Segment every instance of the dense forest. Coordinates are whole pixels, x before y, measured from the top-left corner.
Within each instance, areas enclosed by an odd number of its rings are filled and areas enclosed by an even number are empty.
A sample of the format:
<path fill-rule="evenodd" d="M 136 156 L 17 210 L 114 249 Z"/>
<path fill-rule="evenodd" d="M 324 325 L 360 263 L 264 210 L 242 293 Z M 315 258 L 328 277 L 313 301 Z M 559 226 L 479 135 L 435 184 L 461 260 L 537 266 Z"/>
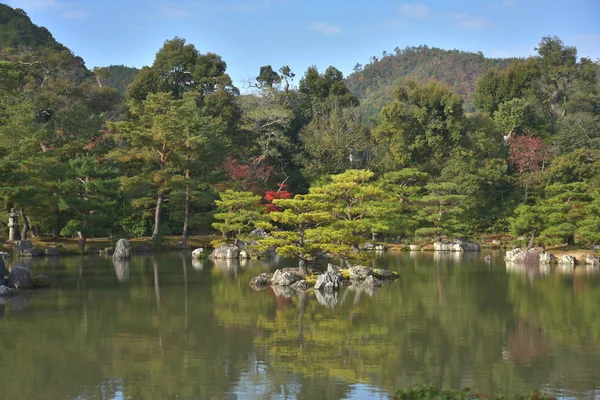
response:
<path fill-rule="evenodd" d="M 338 255 L 373 237 L 410 241 L 509 232 L 533 242 L 588 245 L 600 241 L 600 64 L 577 56 L 577 50 L 555 37 L 542 37 L 534 56 L 527 59 L 487 60 L 481 55 L 421 47 L 402 50 L 360 67 L 347 80 L 335 66 L 322 71 L 310 66 L 300 77 L 287 66 L 262 66 L 256 74 L 251 91 L 241 95 L 227 74 L 227 64 L 218 54 L 202 52 L 182 38 L 168 39 L 157 52 L 154 62 L 138 71 L 124 66 L 87 70 L 83 60 L 55 41 L 46 29 L 34 26 L 23 11 L 0 4 L 0 190 L 5 211 L 15 208 L 20 213 L 21 236 L 35 235 L 140 236 L 187 235 L 219 229 L 226 237 L 263 226 L 276 231 L 282 228 L 331 242 L 325 248 Z M 276 237 L 301 254 L 296 237 Z"/>

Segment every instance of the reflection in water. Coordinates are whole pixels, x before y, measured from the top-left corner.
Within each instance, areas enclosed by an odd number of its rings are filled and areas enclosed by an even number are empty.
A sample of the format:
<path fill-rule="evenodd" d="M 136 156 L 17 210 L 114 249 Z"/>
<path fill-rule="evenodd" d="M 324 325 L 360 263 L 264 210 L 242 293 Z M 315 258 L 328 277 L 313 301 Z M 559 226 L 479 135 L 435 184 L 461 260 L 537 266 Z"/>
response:
<path fill-rule="evenodd" d="M 128 280 L 130 272 L 131 262 L 129 259 L 113 258 L 112 262 L 114 266 L 116 276 L 118 281 L 123 282 Z"/>
<path fill-rule="evenodd" d="M 195 270 L 202 271 L 207 263 L 207 261 L 206 260 L 192 259 L 192 263 L 191 261 L 192 266 Z"/>
<path fill-rule="evenodd" d="M 24 304 L 0 304 L 0 341 L 3 351 L 0 367 L 0 399 L 87 399 L 240 398 L 320 398 L 333 399 L 385 397 L 399 388 L 418 383 L 457 388 L 468 385 L 481 392 L 497 394 L 527 393 L 539 387 L 580 399 L 597 392 L 596 366 L 600 364 L 600 295 L 597 269 L 578 266 L 570 277 L 543 269 L 509 266 L 493 255 L 489 264 L 478 257 L 435 256 L 432 252 L 385 254 L 376 260 L 375 266 L 401 272 L 401 278 L 377 290 L 359 286 L 344 287 L 337 292 L 298 292 L 285 288 L 269 288 L 256 293 L 247 282 L 259 273 L 294 264 L 279 260 L 277 265 L 250 260 L 244 269 L 234 262 L 202 261 L 202 268 L 190 268 L 189 253 L 133 257 L 129 268 L 118 266 L 109 258 L 66 258 L 51 263 L 41 260 L 32 263 L 33 272 L 48 275 L 54 284 L 50 289 L 30 292 Z"/>
<path fill-rule="evenodd" d="M 510 262 L 506 261 L 506 271 L 509 272 L 527 276 L 530 281 L 547 276 L 550 272 L 551 268 L 549 264 L 539 264 L 541 265 L 527 264 Z"/>

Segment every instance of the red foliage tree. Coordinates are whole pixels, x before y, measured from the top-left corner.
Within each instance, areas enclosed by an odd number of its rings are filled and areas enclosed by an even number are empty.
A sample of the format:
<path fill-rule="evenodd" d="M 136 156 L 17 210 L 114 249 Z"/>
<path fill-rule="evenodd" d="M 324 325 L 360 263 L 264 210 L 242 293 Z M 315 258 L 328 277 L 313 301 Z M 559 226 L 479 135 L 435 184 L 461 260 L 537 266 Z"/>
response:
<path fill-rule="evenodd" d="M 539 171 L 550 158 L 549 146 L 541 139 L 530 136 L 513 136 L 509 141 L 509 161 L 517 167 L 519 173 L 532 172 Z"/>
<path fill-rule="evenodd" d="M 266 213 L 277 211 L 281 211 L 276 205 L 271 202 L 276 199 L 288 199 L 292 197 L 292 193 L 286 190 L 287 184 L 279 183 L 278 185 L 279 189 L 276 191 L 269 191 L 265 192 L 264 198 L 267 204 Z"/>

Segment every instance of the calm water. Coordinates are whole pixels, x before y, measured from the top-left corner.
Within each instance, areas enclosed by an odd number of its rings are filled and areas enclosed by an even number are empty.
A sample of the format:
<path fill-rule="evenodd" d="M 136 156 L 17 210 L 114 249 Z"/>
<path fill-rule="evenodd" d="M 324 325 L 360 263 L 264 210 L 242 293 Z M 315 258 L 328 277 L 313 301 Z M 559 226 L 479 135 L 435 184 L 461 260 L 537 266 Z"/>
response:
<path fill-rule="evenodd" d="M 192 263 L 188 254 L 170 254 L 133 258 L 130 265 L 114 265 L 109 258 L 71 258 L 40 260 L 32 265 L 34 272 L 49 275 L 55 286 L 0 304 L 0 399 L 306 399 L 387 398 L 396 388 L 421 383 L 457 388 L 468 386 L 485 393 L 503 394 L 526 393 L 538 387 L 564 398 L 600 398 L 600 291 L 598 271 L 581 267 L 574 270 L 507 269 L 498 252 L 489 264 L 483 261 L 484 254 L 435 256 L 431 253 L 388 254 L 378 259 L 377 266 L 398 271 L 402 278 L 372 294 L 345 289 L 330 297 L 268 289 L 256 293 L 247 284 L 251 277 L 277 266 L 260 263 Z"/>

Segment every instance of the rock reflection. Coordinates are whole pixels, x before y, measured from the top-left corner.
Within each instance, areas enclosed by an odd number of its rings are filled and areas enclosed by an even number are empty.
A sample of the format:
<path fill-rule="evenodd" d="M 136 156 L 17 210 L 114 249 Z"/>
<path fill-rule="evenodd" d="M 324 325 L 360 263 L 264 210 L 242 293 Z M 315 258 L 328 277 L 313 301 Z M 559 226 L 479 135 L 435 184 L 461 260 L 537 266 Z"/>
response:
<path fill-rule="evenodd" d="M 337 290 L 333 291 L 329 290 L 315 290 L 315 294 L 317 302 L 322 305 L 328 308 L 333 309 L 339 302 L 339 293 Z"/>
<path fill-rule="evenodd" d="M 538 278 L 547 276 L 550 272 L 550 265 L 546 264 L 535 265 L 509 262 L 506 262 L 506 268 L 507 272 L 525 275 L 532 281 Z"/>
<path fill-rule="evenodd" d="M 276 297 L 280 297 L 291 298 L 295 296 L 297 292 L 289 287 L 282 286 L 278 285 L 272 285 L 271 288 L 273 292 Z"/>
<path fill-rule="evenodd" d="M 113 265 L 115 270 L 116 277 L 119 282 L 123 282 L 128 280 L 130 275 L 130 269 L 131 263 L 129 259 L 116 258 L 112 258 Z"/>
<path fill-rule="evenodd" d="M 204 268 L 207 262 L 208 261 L 204 260 L 192 259 L 192 263 L 191 263 L 193 268 L 198 271 L 202 271 Z"/>

